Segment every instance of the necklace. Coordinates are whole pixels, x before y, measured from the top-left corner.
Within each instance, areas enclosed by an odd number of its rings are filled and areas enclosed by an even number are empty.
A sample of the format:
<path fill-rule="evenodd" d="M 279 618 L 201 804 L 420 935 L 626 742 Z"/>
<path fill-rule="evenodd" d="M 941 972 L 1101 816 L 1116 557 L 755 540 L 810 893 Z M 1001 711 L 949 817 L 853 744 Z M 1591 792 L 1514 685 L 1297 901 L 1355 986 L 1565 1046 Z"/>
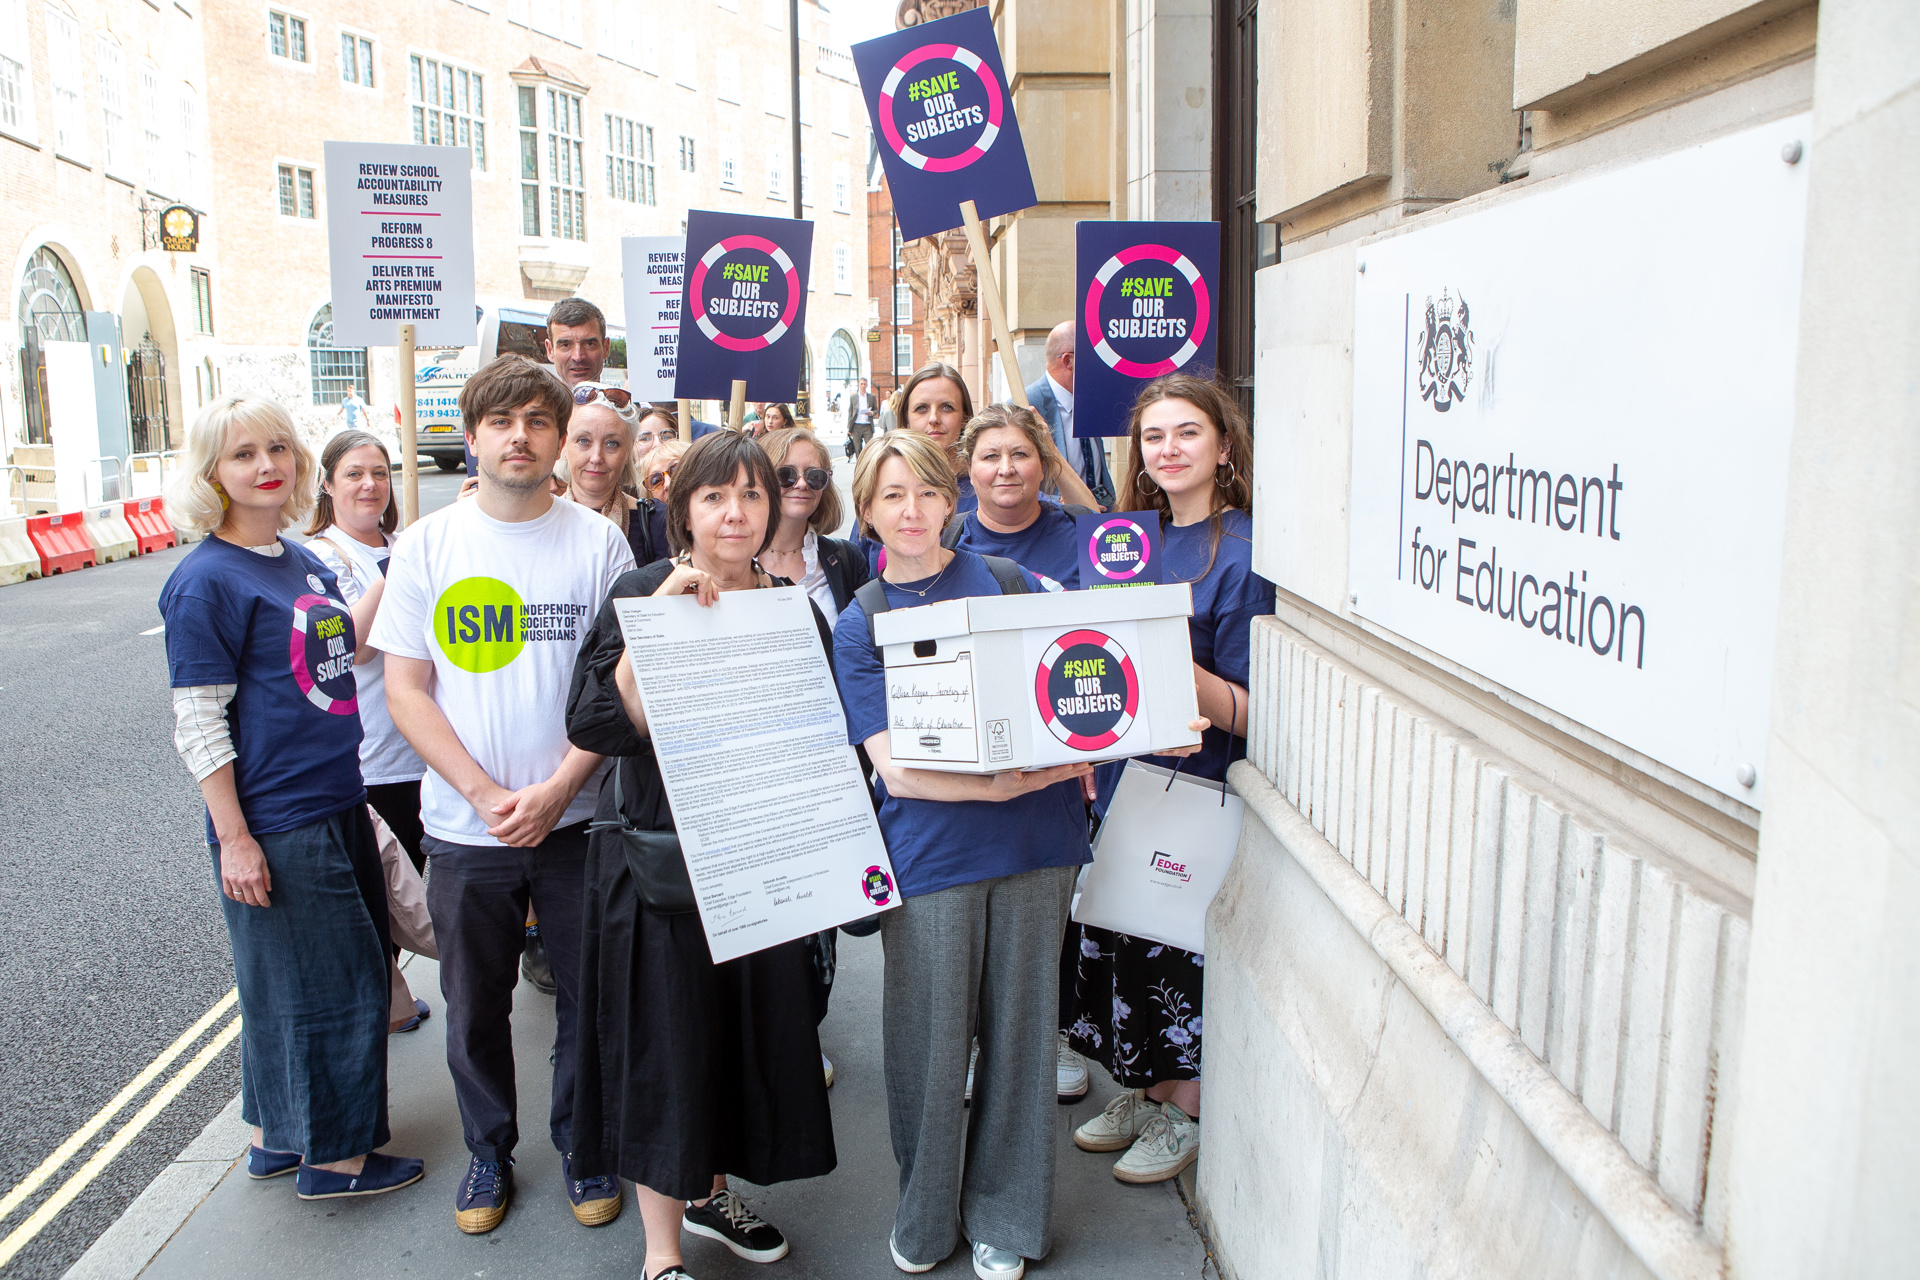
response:
<path fill-rule="evenodd" d="M 902 590 L 919 598 L 924 599 L 938 584 L 944 576 L 945 569 L 953 563 L 955 557 L 949 559 L 948 563 L 937 573 L 926 588 L 918 590 L 899 584 L 894 584 Z"/>

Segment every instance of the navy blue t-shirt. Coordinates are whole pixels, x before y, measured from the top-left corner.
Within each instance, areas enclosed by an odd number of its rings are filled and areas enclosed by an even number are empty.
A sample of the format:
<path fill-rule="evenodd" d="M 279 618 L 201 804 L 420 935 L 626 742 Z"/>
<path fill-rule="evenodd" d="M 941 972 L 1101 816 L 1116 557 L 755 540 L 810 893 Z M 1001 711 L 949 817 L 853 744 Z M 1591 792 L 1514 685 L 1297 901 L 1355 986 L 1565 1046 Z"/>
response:
<path fill-rule="evenodd" d="M 1032 573 L 1051 580 L 1065 590 L 1079 587 L 1077 519 L 1062 507 L 1042 501 L 1038 518 L 1024 530 L 1009 535 L 990 530 L 981 520 L 977 509 L 963 517 L 958 547 L 982 555 L 996 555 L 1011 559 Z"/>
<path fill-rule="evenodd" d="M 1275 587 L 1251 569 L 1251 517 L 1238 509 L 1222 512 L 1222 536 L 1210 569 L 1211 520 L 1182 527 L 1162 525 L 1162 582 L 1191 582 L 1194 611 L 1189 621 L 1192 658 L 1202 669 L 1246 688 L 1250 671 L 1250 628 L 1253 617 L 1274 613 Z M 1230 736 L 1224 727 L 1205 731 L 1201 750 L 1181 764 L 1181 773 L 1214 781 L 1224 780 L 1229 763 L 1245 756 L 1246 740 Z M 1124 760 L 1096 766 L 1097 811 L 1104 816 L 1124 766 Z M 1177 757 L 1143 757 L 1168 769 L 1180 763 Z"/>
<path fill-rule="evenodd" d="M 1091 860 L 1080 780 L 1073 779 L 1012 800 L 947 802 L 896 798 L 887 793 L 883 780 L 875 788 L 881 800 L 879 822 L 904 898 L 1045 867 L 1079 866 Z M 834 669 L 854 745 L 888 728 L 885 673 L 864 608 L 855 600 L 841 613 L 834 629 Z M 896 610 L 965 597 L 1000 595 L 998 584 L 983 559 L 960 550 L 924 598 L 904 588 L 925 589 L 928 581 L 885 585 L 889 601 Z M 1028 573 L 1029 591 L 1040 591 L 1043 586 Z"/>
<path fill-rule="evenodd" d="M 238 686 L 225 714 L 235 752 L 234 777 L 239 803 L 251 834 L 270 834 L 306 826 L 366 800 L 358 756 L 362 733 L 353 663 L 356 630 L 332 572 L 311 552 L 282 538 L 283 554 L 272 558 L 210 536 L 182 559 L 160 592 L 171 688 L 229 684 Z M 216 841 L 209 815 L 208 841 Z"/>

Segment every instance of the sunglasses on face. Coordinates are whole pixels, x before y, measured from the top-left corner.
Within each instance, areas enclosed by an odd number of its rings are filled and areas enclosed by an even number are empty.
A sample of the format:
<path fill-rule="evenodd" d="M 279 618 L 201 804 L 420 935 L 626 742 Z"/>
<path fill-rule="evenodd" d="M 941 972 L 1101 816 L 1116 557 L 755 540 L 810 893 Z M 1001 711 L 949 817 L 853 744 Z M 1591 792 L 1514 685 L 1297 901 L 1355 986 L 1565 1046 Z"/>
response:
<path fill-rule="evenodd" d="M 592 386 L 582 384 L 573 389 L 573 402 L 579 406 L 584 406 L 592 402 L 595 396 L 600 396 L 617 409 L 624 409 L 631 403 L 632 397 L 626 389 L 618 387 Z"/>
<path fill-rule="evenodd" d="M 776 469 L 776 477 L 781 489 L 794 488 L 804 483 L 807 488 L 816 492 L 824 490 L 831 481 L 830 472 L 813 466 L 802 471 L 792 465 L 784 465 Z"/>
<path fill-rule="evenodd" d="M 651 472 L 646 478 L 646 484 L 649 489 L 657 488 L 664 482 L 672 477 L 675 468 L 671 466 L 663 470 Z"/>

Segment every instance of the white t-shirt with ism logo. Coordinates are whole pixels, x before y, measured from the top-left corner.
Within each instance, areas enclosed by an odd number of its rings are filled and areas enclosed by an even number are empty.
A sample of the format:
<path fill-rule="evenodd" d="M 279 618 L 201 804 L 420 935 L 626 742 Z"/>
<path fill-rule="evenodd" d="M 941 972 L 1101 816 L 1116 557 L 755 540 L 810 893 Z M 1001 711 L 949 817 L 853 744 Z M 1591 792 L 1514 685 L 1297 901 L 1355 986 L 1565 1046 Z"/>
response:
<path fill-rule="evenodd" d="M 534 520 L 508 524 L 484 515 L 476 501 L 459 502 L 424 517 L 399 536 L 389 563 L 384 601 L 371 631 L 370 644 L 384 652 L 434 662 L 436 702 L 473 760 L 497 783 L 511 792 L 548 779 L 570 750 L 564 724 L 566 696 L 582 636 L 619 575 L 635 567 L 626 538 L 612 522 L 585 507 L 557 499 L 547 513 Z M 500 818 L 477 813 L 455 787 L 429 768 L 422 784 L 422 820 L 427 833 L 454 844 L 491 846 L 501 843 L 486 832 Z M 599 790 L 598 770 L 555 825 L 564 826 L 591 818 Z"/>

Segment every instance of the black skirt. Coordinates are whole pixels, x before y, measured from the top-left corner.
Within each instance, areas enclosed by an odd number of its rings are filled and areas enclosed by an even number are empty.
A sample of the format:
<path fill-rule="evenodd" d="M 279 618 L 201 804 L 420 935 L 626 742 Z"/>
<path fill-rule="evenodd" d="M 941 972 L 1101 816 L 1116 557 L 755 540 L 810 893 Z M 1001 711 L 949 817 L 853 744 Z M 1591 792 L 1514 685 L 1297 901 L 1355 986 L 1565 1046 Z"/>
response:
<path fill-rule="evenodd" d="M 576 1175 L 617 1174 L 670 1197 L 693 1200 L 710 1194 L 714 1175 L 729 1174 L 760 1185 L 825 1175 L 837 1162 L 813 1009 L 813 965 L 803 939 L 716 966 L 697 914 L 662 916 L 641 907 L 616 833 L 601 832 L 589 843 L 574 1130 Z"/>

